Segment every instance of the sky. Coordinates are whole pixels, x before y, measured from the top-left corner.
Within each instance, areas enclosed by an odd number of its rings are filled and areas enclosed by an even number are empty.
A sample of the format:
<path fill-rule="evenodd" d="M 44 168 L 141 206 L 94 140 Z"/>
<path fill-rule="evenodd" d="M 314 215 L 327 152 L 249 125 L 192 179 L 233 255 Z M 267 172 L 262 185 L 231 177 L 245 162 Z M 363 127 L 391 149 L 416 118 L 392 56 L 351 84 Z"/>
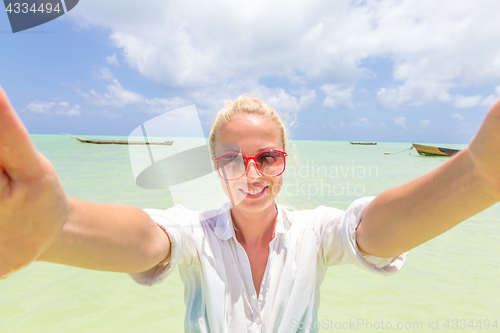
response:
<path fill-rule="evenodd" d="M 129 135 L 137 126 L 165 112 L 194 104 L 200 115 L 204 132 L 208 136 L 211 119 L 227 100 L 245 94 L 261 98 L 277 110 L 290 127 L 293 140 L 316 140 L 434 143 L 468 143 L 478 129 L 489 107 L 500 95 L 500 2 L 495 0 L 467 0 L 295 1 L 197 1 L 173 1 L 81 0 L 74 9 L 55 20 L 23 32 L 12 33 L 6 12 L 0 13 L 0 83 L 31 134 L 68 133 L 82 135 Z"/>

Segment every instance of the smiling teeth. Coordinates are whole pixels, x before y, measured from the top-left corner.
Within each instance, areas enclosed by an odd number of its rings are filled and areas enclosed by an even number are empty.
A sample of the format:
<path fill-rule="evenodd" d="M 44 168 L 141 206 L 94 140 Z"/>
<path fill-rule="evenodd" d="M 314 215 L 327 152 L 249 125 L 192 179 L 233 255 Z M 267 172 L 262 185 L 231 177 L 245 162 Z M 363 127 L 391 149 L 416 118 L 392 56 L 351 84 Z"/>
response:
<path fill-rule="evenodd" d="M 265 187 L 259 190 L 253 190 L 251 191 L 243 190 L 245 193 L 253 195 L 260 193 L 265 189 Z"/>

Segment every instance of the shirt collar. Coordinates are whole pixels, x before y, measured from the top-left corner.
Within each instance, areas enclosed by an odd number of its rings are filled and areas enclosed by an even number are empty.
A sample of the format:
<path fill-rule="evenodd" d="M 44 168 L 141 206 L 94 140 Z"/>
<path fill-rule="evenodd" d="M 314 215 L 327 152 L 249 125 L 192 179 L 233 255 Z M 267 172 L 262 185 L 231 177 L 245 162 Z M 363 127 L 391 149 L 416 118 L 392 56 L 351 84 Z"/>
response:
<path fill-rule="evenodd" d="M 217 216 L 216 221 L 215 229 L 215 233 L 219 238 L 223 240 L 227 240 L 232 237 L 236 238 L 231 217 L 230 210 L 231 205 L 229 201 L 221 207 Z M 289 229 L 291 225 L 290 215 L 286 208 L 280 204 L 276 204 L 278 214 L 275 227 L 275 234 L 282 233 L 286 233 Z"/>

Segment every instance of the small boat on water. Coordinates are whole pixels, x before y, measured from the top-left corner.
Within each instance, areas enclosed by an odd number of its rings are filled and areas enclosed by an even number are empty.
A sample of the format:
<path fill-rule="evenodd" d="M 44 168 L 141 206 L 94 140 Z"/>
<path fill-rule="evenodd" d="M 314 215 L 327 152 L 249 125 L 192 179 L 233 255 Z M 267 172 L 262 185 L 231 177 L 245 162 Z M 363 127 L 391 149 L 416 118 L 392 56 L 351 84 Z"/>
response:
<path fill-rule="evenodd" d="M 174 141 L 154 142 L 136 141 L 114 140 L 106 140 L 90 139 L 82 138 L 71 135 L 69 135 L 73 138 L 83 143 L 98 144 L 108 144 L 129 145 L 172 145 Z"/>
<path fill-rule="evenodd" d="M 431 146 L 422 145 L 416 144 L 412 144 L 413 146 L 417 151 L 420 155 L 429 156 L 453 156 L 460 152 L 461 150 Z"/>
<path fill-rule="evenodd" d="M 377 143 L 375 142 L 350 142 L 351 145 L 377 145 Z"/>

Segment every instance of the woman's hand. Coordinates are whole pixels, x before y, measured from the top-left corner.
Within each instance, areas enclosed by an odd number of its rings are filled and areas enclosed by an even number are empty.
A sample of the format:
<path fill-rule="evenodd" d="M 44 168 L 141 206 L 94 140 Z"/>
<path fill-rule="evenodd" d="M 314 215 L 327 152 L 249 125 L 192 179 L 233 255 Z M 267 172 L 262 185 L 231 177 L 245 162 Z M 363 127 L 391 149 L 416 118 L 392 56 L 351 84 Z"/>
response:
<path fill-rule="evenodd" d="M 363 215 L 361 224 L 357 229 L 357 243 L 362 252 L 380 257 L 390 258 L 405 252 L 439 235 L 494 204 L 500 201 L 500 101 L 496 101 L 490 109 L 481 127 L 467 148 L 431 172 L 410 182 L 388 190 L 376 197 L 368 206 Z"/>
<path fill-rule="evenodd" d="M 472 140 L 469 147 L 470 155 L 476 169 L 479 177 L 484 179 L 484 192 L 500 201 L 500 100 L 497 100 L 490 108 L 478 132 Z"/>
<path fill-rule="evenodd" d="M 68 216 L 70 206 L 69 201 L 50 161 L 37 151 L 31 142 L 27 131 L 11 106 L 4 92 L 0 87 L 0 278 L 6 278 L 12 273 L 24 267 L 33 261 L 48 248 L 57 235 Z"/>

